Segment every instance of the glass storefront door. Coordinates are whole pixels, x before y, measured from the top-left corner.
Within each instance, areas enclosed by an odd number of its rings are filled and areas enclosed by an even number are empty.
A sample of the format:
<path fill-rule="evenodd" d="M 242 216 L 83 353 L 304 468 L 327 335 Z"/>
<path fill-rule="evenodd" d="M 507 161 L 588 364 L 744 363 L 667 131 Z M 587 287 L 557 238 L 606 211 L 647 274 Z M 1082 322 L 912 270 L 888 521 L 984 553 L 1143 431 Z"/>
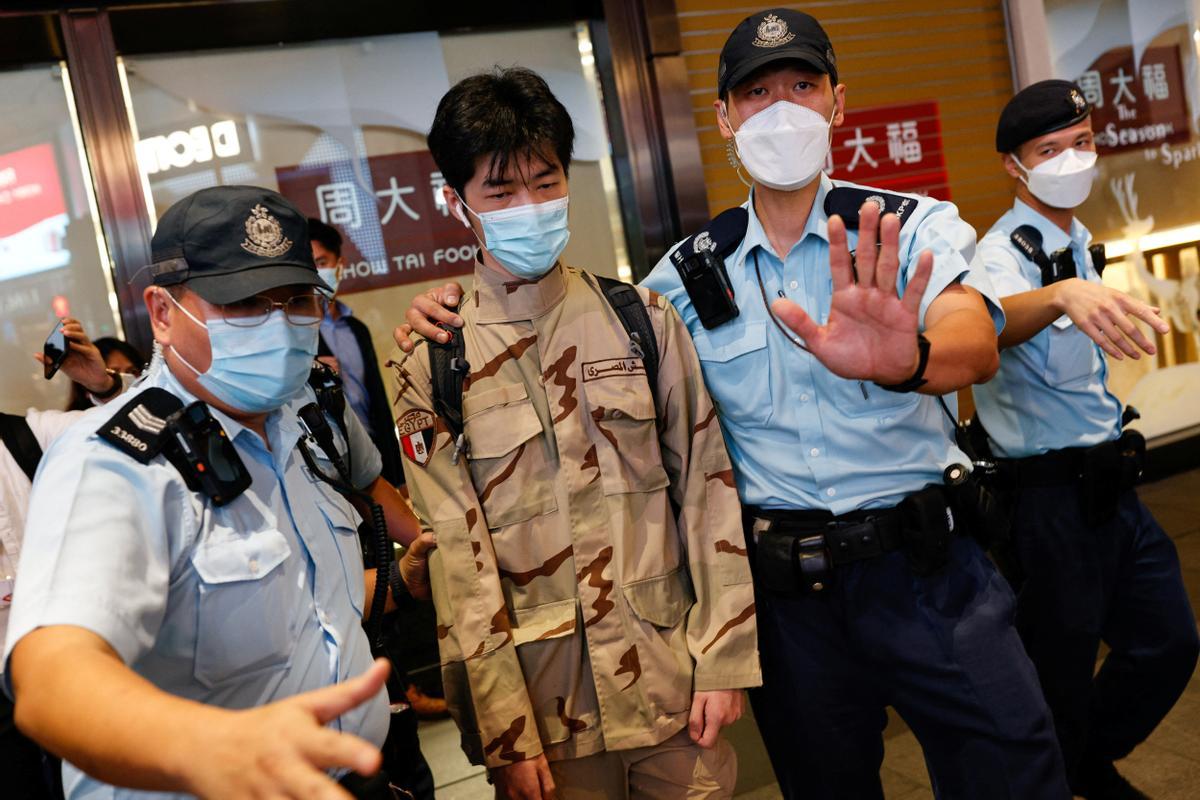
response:
<path fill-rule="evenodd" d="M 107 252 L 98 226 L 91 181 L 75 117 L 67 69 L 61 64 L 44 64 L 0 72 L 0 202 L 0 363 L 1 409 L 11 413 L 23 413 L 26 408 L 55 409 L 66 406 L 70 383 L 64 374 L 44 381 L 42 366 L 32 359 L 61 316 L 78 317 L 91 337 L 121 335 Z"/>
<path fill-rule="evenodd" d="M 571 172 L 571 236 L 563 261 L 606 275 L 630 277 L 602 102 L 593 67 L 591 45 L 585 25 L 559 25 L 537 29 L 451 33 L 413 33 L 285 46 L 130 57 L 122 61 L 136 135 L 138 161 L 152 218 L 192 191 L 213 185 L 252 184 L 279 190 L 306 212 L 338 228 L 345 240 L 345 269 L 338 295 L 371 330 L 381 362 L 393 349 L 391 334 L 414 294 L 450 278 L 467 281 L 473 268 L 475 238 L 448 211 L 441 196 L 441 178 L 423 140 L 441 96 L 457 80 L 480 71 L 519 64 L 540 72 L 571 113 L 577 133 Z"/>

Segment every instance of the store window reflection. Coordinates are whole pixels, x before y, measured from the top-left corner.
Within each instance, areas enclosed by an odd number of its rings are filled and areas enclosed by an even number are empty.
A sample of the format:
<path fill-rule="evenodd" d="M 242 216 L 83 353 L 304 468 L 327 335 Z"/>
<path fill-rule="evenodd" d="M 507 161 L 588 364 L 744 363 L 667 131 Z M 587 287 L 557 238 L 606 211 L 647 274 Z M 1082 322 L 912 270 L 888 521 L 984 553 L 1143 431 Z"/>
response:
<path fill-rule="evenodd" d="M 29 407 L 64 408 L 71 384 L 64 374 L 45 382 L 41 365 L 32 359 L 61 315 L 78 317 L 92 337 L 119 335 L 108 261 L 98 235 L 93 197 L 74 119 L 67 71 L 61 65 L 39 65 L 0 73 L 0 203 L 0 361 L 1 409 L 20 413 Z"/>
<path fill-rule="evenodd" d="M 1160 339 L 1158 359 L 1109 361 L 1111 387 L 1121 399 L 1139 408 L 1144 416 L 1138 426 L 1151 440 L 1200 426 L 1200 365 L 1198 361 L 1200 293 L 1200 205 L 1197 201 L 1200 178 L 1200 139 L 1197 122 L 1200 111 L 1200 3 L 1195 0 L 1043 0 L 1055 76 L 1077 81 L 1094 108 L 1092 117 L 1100 159 L 1097 183 L 1078 215 L 1099 242 L 1106 242 L 1109 259 L 1104 282 L 1162 308 L 1174 332 Z"/>
<path fill-rule="evenodd" d="M 537 29 L 445 34 L 429 32 L 277 47 L 127 57 L 122 62 L 137 140 L 137 156 L 152 217 L 194 190 L 218 184 L 254 184 L 278 189 L 309 215 L 336 227 L 346 240 L 339 296 L 369 328 L 381 360 L 392 351 L 391 332 L 414 294 L 453 276 L 465 279 L 473 269 L 475 238 L 448 210 L 441 195 L 442 181 L 423 139 L 442 95 L 460 78 L 495 66 L 519 63 L 541 73 L 572 115 L 577 134 L 571 173 L 571 238 L 563 260 L 606 275 L 629 275 L 600 91 L 594 75 L 590 41 L 582 24 Z"/>

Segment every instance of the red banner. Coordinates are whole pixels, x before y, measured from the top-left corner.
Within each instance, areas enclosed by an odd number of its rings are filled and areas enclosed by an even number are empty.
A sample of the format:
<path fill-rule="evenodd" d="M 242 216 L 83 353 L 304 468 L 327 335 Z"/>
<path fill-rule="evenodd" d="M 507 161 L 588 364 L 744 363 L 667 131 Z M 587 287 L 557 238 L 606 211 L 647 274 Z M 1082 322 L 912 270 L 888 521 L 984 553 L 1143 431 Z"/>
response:
<path fill-rule="evenodd" d="M 368 157 L 365 170 L 355 171 L 353 162 L 341 161 L 312 167 L 290 166 L 275 169 L 279 190 L 309 216 L 318 218 L 337 228 L 344 236 L 343 255 L 345 264 L 338 293 L 349 293 L 470 273 L 474 269 L 475 237 L 458 219 L 451 215 L 442 197 L 443 180 L 428 150 Z"/>
<path fill-rule="evenodd" d="M 0 239 L 15 234 L 44 221 L 67 213 L 52 144 L 40 144 L 0 156 Z"/>
<path fill-rule="evenodd" d="M 1076 80 L 1087 99 L 1093 106 L 1092 121 L 1098 153 L 1103 154 L 1156 146 L 1163 142 L 1187 142 L 1190 138 L 1189 118 L 1180 53 L 1177 46 L 1147 48 L 1143 54 L 1140 70 L 1134 67 L 1132 47 L 1113 48 L 1104 53 Z"/>
<path fill-rule="evenodd" d="M 935 100 L 911 104 L 847 110 L 842 125 L 833 129 L 833 144 L 826 170 L 830 177 L 897 191 L 929 195 L 946 200 L 951 199 L 945 165 L 938 104 Z"/>

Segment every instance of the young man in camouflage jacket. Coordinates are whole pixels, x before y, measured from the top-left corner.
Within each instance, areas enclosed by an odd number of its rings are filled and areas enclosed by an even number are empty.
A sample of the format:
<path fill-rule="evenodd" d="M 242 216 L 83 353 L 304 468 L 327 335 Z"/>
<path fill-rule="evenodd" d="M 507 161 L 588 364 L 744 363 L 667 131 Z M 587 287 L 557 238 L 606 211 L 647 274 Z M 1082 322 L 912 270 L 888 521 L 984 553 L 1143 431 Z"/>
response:
<path fill-rule="evenodd" d="M 593 796 L 730 797 L 737 760 L 718 732 L 742 713 L 742 689 L 760 684 L 753 593 L 731 467 L 690 336 L 669 302 L 652 291 L 637 289 L 654 334 L 658 358 L 653 392 L 642 355 L 594 276 L 557 261 L 567 241 L 567 174 L 573 139 L 571 119 L 541 78 L 527 70 L 511 69 L 469 78 L 454 86 L 440 103 L 428 143 L 446 182 L 445 201 L 481 242 L 473 293 L 462 309 L 466 370 L 461 397 L 464 440 L 457 445 L 450 425 L 434 411 L 429 341 L 394 364 L 399 390 L 396 412 L 410 491 L 423 527 L 437 536 L 430 566 L 447 697 L 471 761 L 488 765 L 499 796 L 517 798 Z"/>

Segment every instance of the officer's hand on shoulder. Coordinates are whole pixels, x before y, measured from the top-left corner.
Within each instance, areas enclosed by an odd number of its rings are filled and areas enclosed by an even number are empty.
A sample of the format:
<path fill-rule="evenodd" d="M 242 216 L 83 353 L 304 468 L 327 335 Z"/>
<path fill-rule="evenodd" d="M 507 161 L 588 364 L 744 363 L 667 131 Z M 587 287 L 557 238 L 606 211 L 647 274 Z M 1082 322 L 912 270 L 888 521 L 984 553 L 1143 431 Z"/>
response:
<path fill-rule="evenodd" d="M 1120 361 L 1126 355 L 1136 359 L 1140 358 L 1139 348 L 1150 356 L 1156 353 L 1156 346 L 1135 323 L 1135 319 L 1146 323 L 1159 333 L 1167 334 L 1171 326 L 1157 314 L 1158 310 L 1124 293 L 1101 284 L 1077 278 L 1072 278 L 1053 283 L 1053 302 L 1058 310 L 1069 317 L 1077 327 L 1096 342 L 1107 353 Z"/>
<path fill-rule="evenodd" d="M 447 341 L 447 334 L 436 326 L 439 322 L 455 327 L 462 327 L 464 323 L 461 317 L 452 310 L 457 307 L 463 295 L 463 287 L 458 282 L 450 282 L 440 287 L 436 287 L 414 297 L 412 303 L 406 313 L 407 323 L 396 327 L 393 332 L 394 341 L 403 352 L 411 353 L 415 347 L 411 337 L 414 332 L 426 338 L 442 342 Z"/>
<path fill-rule="evenodd" d="M 390 670 L 387 660 L 378 659 L 367 672 L 349 681 L 244 711 L 220 712 L 217 723 L 207 727 L 189 762 L 192 774 L 187 776 L 188 792 L 201 798 L 217 800 L 270 797 L 316 800 L 350 800 L 351 795 L 329 778 L 325 770 L 347 768 L 365 776 L 378 772 L 383 758 L 378 748 L 358 737 L 323 727 L 330 721 L 375 698 L 384 685 Z"/>
<path fill-rule="evenodd" d="M 506 800 L 553 800 L 557 797 L 556 789 L 546 756 L 541 753 L 533 758 L 522 760 L 506 766 L 491 769 L 491 776 L 496 788 L 497 797 Z"/>

